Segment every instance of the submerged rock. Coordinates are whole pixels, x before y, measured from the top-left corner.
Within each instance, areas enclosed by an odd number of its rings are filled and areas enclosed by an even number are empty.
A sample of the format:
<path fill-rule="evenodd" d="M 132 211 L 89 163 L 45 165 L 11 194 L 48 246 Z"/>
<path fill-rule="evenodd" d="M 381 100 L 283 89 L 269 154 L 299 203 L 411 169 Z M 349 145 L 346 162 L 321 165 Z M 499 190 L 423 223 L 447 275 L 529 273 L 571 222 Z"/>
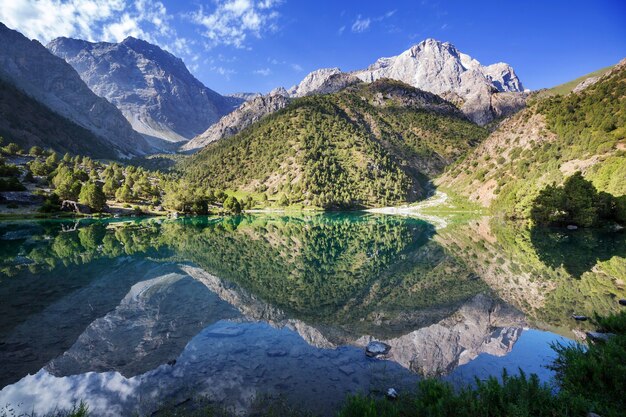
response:
<path fill-rule="evenodd" d="M 588 317 L 583 315 L 573 315 L 571 316 L 574 320 L 579 321 L 587 321 L 588 319 Z"/>
<path fill-rule="evenodd" d="M 567 230 L 577 230 L 578 228 L 578 226 L 574 225 L 567 225 Z"/>
<path fill-rule="evenodd" d="M 393 400 L 397 399 L 398 395 L 399 395 L 397 391 L 393 388 L 389 388 L 386 393 L 386 397 L 391 400 Z"/>
<path fill-rule="evenodd" d="M 377 341 L 370 341 L 366 347 L 365 351 L 367 356 L 374 357 L 387 354 L 391 350 L 391 346 L 385 343 Z"/>
<path fill-rule="evenodd" d="M 611 338 L 616 335 L 612 333 L 594 332 L 593 332 L 589 331 L 591 332 L 586 332 L 587 339 L 593 342 L 606 342 Z"/>
<path fill-rule="evenodd" d="M 626 306 L 626 299 L 621 299 L 618 301 L 620 305 L 625 306 Z"/>

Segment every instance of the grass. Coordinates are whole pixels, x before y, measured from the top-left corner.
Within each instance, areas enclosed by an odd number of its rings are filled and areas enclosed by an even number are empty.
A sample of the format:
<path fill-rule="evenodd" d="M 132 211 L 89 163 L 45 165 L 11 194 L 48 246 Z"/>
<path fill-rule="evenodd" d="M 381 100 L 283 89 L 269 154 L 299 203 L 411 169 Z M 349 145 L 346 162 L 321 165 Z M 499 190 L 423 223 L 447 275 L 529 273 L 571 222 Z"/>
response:
<path fill-rule="evenodd" d="M 543 91 L 539 92 L 539 97 L 545 97 L 555 95 L 565 95 L 571 92 L 578 85 L 586 79 L 592 77 L 598 77 L 603 75 L 613 68 L 615 66 L 609 66 L 604 68 L 603 68 L 587 74 L 565 83 L 556 86 Z"/>

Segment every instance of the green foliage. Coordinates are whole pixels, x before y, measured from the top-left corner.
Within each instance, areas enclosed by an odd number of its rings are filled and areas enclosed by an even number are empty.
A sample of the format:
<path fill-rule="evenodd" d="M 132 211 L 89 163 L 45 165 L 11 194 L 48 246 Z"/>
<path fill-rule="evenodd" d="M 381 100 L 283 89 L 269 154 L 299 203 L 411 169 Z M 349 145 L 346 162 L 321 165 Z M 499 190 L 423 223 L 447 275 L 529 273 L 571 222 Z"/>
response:
<path fill-rule="evenodd" d="M 89 181 L 82 186 L 79 196 L 78 200 L 81 204 L 85 204 L 93 210 L 99 212 L 103 210 L 106 206 L 106 197 L 100 184 Z"/>
<path fill-rule="evenodd" d="M 42 213 L 52 213 L 60 211 L 61 201 L 57 194 L 52 193 L 45 198 L 44 202 L 38 211 Z"/>
<path fill-rule="evenodd" d="M 10 178 L 0 178 L 0 191 L 23 191 L 27 189 L 24 186 L 17 178 L 12 177 Z"/>
<path fill-rule="evenodd" d="M 615 336 L 603 343 L 593 343 L 587 346 L 576 344 L 565 345 L 557 344 L 553 346 L 558 356 L 551 368 L 556 371 L 558 384 L 561 390 L 586 399 L 592 404 L 591 411 L 607 417 L 621 416 L 626 406 L 626 398 L 623 394 L 626 386 L 626 325 L 626 311 L 619 314 L 604 318 L 598 317 L 599 330 L 615 333 Z"/>
<path fill-rule="evenodd" d="M 132 190 L 129 185 L 125 183 L 125 184 L 118 189 L 115 194 L 115 197 L 118 202 L 126 202 L 124 203 L 132 202 L 134 198 Z"/>
<path fill-rule="evenodd" d="M 626 194 L 626 154 L 624 150 L 626 133 L 626 68 L 616 68 L 595 84 L 578 93 L 538 99 L 530 107 L 519 113 L 511 123 L 506 123 L 492 136 L 494 145 L 507 138 L 506 149 L 498 149 L 494 152 L 507 152 L 507 163 L 489 168 L 480 175 L 463 175 L 464 169 L 471 173 L 476 171 L 471 165 L 475 162 L 482 163 L 482 155 L 489 152 L 489 148 L 481 149 L 481 153 L 470 155 L 467 160 L 450 170 L 441 182 L 466 196 L 477 187 L 495 181 L 498 185 L 496 197 L 491 204 L 493 211 L 514 218 L 528 218 L 535 199 L 541 190 L 549 184 L 562 182 L 572 167 L 584 167 L 584 176 L 600 191 L 618 197 Z M 527 133 L 542 127 L 544 119 L 546 128 L 538 134 Z M 584 224 L 587 219 L 581 219 Z"/>
<path fill-rule="evenodd" d="M 575 174 L 567 178 L 563 186 L 550 185 L 543 189 L 535 199 L 530 212 L 531 218 L 536 225 L 543 226 L 573 224 L 582 227 L 598 226 L 605 220 L 621 220 L 621 199 L 616 199 L 608 193 L 599 193 L 590 181 L 585 180 L 580 171 Z"/>
<path fill-rule="evenodd" d="M 339 414 L 340 417 L 361 417 L 366 416 L 379 417 L 423 417 L 446 417 L 450 416 L 467 417 L 483 416 L 496 417 L 525 416 L 531 417 L 586 416 L 586 403 L 579 398 L 572 399 L 565 395 L 553 395 L 551 388 L 546 384 L 541 384 L 536 375 L 526 376 L 521 370 L 519 376 L 509 376 L 505 371 L 502 376 L 502 383 L 492 376 L 485 381 L 476 380 L 476 386 L 455 391 L 449 383 L 434 379 L 428 379 L 420 382 L 415 392 L 402 394 L 398 401 L 392 402 L 388 400 L 359 396 L 349 398 Z"/>
<path fill-rule="evenodd" d="M 223 205 L 224 210 L 228 212 L 238 214 L 236 213 L 241 213 L 242 209 L 240 202 L 233 196 L 229 196 L 224 200 Z"/>

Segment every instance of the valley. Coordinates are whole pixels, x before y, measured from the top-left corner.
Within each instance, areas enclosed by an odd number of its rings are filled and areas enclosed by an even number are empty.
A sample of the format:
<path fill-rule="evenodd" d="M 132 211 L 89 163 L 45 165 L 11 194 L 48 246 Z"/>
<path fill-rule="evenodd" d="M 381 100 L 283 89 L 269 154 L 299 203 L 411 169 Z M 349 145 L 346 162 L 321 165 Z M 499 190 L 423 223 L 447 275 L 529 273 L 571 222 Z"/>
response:
<path fill-rule="evenodd" d="M 482 12 L 427 2 L 381 11 L 366 2 L 338 12 L 336 4 L 311 5 L 286 1 L 225 0 L 171 3 L 54 0 L 0 5 L 0 417 L 242 416 L 417 417 L 476 416 L 615 417 L 623 415 L 626 349 L 626 58 L 606 52 L 616 46 L 602 38 L 608 19 L 591 24 L 594 42 L 543 42 L 545 29 L 518 4 L 504 20 L 500 3 Z M 408 10 L 420 10 L 430 20 L 415 26 Z M 287 18 L 298 8 L 307 9 L 307 18 Z M 565 15 L 577 7 L 568 3 L 557 13 Z"/>

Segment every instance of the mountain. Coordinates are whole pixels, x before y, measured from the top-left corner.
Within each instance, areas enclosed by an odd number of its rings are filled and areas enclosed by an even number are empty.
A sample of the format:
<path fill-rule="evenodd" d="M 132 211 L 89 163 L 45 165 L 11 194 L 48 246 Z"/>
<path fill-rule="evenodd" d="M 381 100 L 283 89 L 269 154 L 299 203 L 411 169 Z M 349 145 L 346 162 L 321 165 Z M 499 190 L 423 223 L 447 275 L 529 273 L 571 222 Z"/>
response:
<path fill-rule="evenodd" d="M 199 149 L 214 141 L 234 135 L 264 117 L 287 106 L 293 98 L 316 94 L 330 94 L 360 82 L 357 78 L 342 72 L 338 68 L 324 69 L 314 71 L 307 75 L 299 85 L 293 87 L 288 91 L 280 86 L 266 95 L 242 95 L 238 96 L 251 98 L 231 113 L 225 116 L 217 123 L 181 147 L 182 151 L 191 151 Z"/>
<path fill-rule="evenodd" d="M 295 99 L 285 108 L 263 118 L 234 136 L 210 144 L 180 166 L 188 180 L 206 187 L 225 189 L 237 189 L 266 194 L 273 199 L 329 208 L 370 206 L 416 200 L 427 193 L 429 179 L 439 175 L 445 167 L 479 143 L 486 135 L 486 131 L 472 123 L 452 104 L 435 95 L 393 80 L 379 80 L 373 83 L 354 85 L 334 94 L 314 95 Z"/>
<path fill-rule="evenodd" d="M 313 94 L 327 94 L 339 91 L 348 86 L 358 83 L 359 79 L 349 74 L 343 72 L 338 68 L 326 68 L 324 69 L 319 69 L 308 74 L 297 86 L 293 86 L 288 92 L 291 97 L 302 97 Z"/>
<path fill-rule="evenodd" d="M 105 142 L 117 156 L 124 157 L 144 154 L 150 149 L 143 137 L 135 132 L 116 107 L 94 94 L 69 64 L 52 54 L 37 41 L 31 41 L 18 32 L 10 29 L 0 22 L 0 79 L 11 86 L 16 88 L 59 115 L 88 130 Z M 40 116 L 33 115 L 34 121 Z M 20 130 L 17 125 L 12 129 Z M 23 119 L 26 115 L 17 115 Z M 90 140 L 95 142 L 93 136 Z"/>
<path fill-rule="evenodd" d="M 437 181 L 438 185 L 449 188 L 485 206 L 489 206 L 512 217 L 526 217 L 533 201 L 541 188 L 553 182 L 559 183 L 576 171 L 582 171 L 585 177 L 591 181 L 597 189 L 617 196 L 626 195 L 626 79 L 626 58 L 585 88 L 579 89 L 566 95 L 556 95 L 542 98 L 540 94 L 533 99 L 529 107 L 502 122 L 492 134 L 460 163 L 449 170 Z"/>
<path fill-rule="evenodd" d="M 13 142 L 25 149 L 35 146 L 54 149 L 56 152 L 87 155 L 99 158 L 113 158 L 117 156 L 107 141 L 81 126 L 58 114 L 6 81 L 0 80 L 0 135 L 5 139 L 3 143 Z"/>
<path fill-rule="evenodd" d="M 182 146 L 180 150 L 187 151 L 191 151 L 199 149 L 217 140 L 235 135 L 247 127 L 256 122 L 265 116 L 283 108 L 289 104 L 290 99 L 279 92 L 271 92 L 273 93 L 258 96 L 244 103 L 233 112 L 223 117 L 215 124 L 210 127 L 204 132 Z"/>
<path fill-rule="evenodd" d="M 469 56 L 457 50 L 455 46 L 447 42 L 443 43 L 433 39 L 426 39 L 397 56 L 379 59 L 366 69 L 352 72 L 353 75 L 366 82 L 371 82 L 381 78 L 389 78 L 401 81 L 418 88 L 458 102 L 463 112 L 475 122 L 482 125 L 488 123 L 495 118 L 504 115 L 500 106 L 511 101 L 515 103 L 519 102 L 514 95 L 508 94 L 509 100 L 495 98 L 501 92 L 519 93 L 524 91 L 522 84 L 512 68 L 508 64 L 500 63 L 484 66 Z M 524 103 L 522 101 L 514 106 L 516 110 Z"/>
<path fill-rule="evenodd" d="M 171 142 L 186 141 L 203 132 L 223 116 L 239 106 L 245 100 L 240 97 L 225 97 L 206 87 L 189 72 L 182 60 L 154 45 L 132 37 L 128 37 L 120 43 L 95 43 L 69 38 L 58 38 L 46 45 L 51 52 L 67 61 L 77 71 L 88 86 L 98 95 L 105 98 L 119 108 L 134 129 L 149 138 Z"/>

